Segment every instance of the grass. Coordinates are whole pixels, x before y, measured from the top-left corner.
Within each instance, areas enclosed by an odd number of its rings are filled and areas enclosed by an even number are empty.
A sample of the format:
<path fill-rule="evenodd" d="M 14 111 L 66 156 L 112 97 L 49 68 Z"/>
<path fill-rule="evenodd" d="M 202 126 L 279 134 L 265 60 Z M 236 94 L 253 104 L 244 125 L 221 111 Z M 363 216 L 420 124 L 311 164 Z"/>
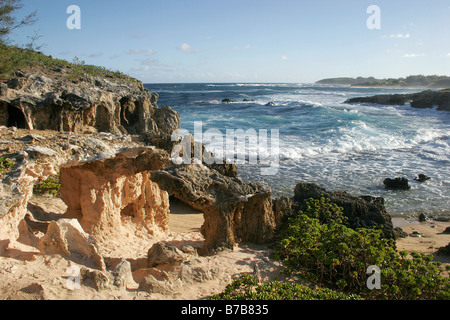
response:
<path fill-rule="evenodd" d="M 36 67 L 46 68 L 55 70 L 59 68 L 68 68 L 67 79 L 73 81 L 86 76 L 109 78 L 118 82 L 126 82 L 128 81 L 137 83 L 137 80 L 119 71 L 113 71 L 107 68 L 100 66 L 88 65 L 76 58 L 75 58 L 73 63 L 60 59 L 56 59 L 52 57 L 36 51 L 7 45 L 0 43 L 0 80 L 6 80 L 10 78 L 14 72 L 21 68 Z"/>
<path fill-rule="evenodd" d="M 61 185 L 59 179 L 59 174 L 53 176 L 51 176 L 45 180 L 40 182 L 35 185 L 33 189 L 33 193 L 37 195 L 50 194 L 54 196 L 52 197 L 61 197 L 60 191 Z"/>
<path fill-rule="evenodd" d="M 8 171 L 13 167 L 15 163 L 10 159 L 8 158 L 0 157 L 0 176 L 2 175 Z"/>

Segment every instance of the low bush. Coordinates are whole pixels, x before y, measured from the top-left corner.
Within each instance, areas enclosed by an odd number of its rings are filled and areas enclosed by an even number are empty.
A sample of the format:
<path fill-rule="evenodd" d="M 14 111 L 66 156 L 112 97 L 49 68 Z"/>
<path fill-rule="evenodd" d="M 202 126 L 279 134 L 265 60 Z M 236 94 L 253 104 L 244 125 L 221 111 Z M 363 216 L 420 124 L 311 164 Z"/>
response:
<path fill-rule="evenodd" d="M 314 200 L 310 199 L 307 203 L 308 208 L 289 220 L 280 235 L 280 240 L 275 250 L 275 257 L 282 261 L 287 273 L 298 275 L 304 279 L 333 289 L 348 293 L 356 293 L 371 299 L 450 299 L 449 279 L 442 276 L 441 264 L 433 261 L 433 256 L 416 253 L 400 252 L 396 249 L 394 241 L 382 238 L 381 231 L 373 229 L 360 229 L 354 230 L 341 223 L 345 221 L 342 208 L 332 204 L 326 199 Z M 369 266 L 376 266 L 380 268 L 382 285 L 380 289 L 368 290 L 366 281 L 368 277 L 366 273 Z"/>
<path fill-rule="evenodd" d="M 59 179 L 59 174 L 56 175 L 52 176 L 51 176 L 45 180 L 40 182 L 34 186 L 33 191 L 33 193 L 38 195 L 49 194 L 53 195 L 55 197 L 59 197 L 61 196 L 60 191 L 61 185 Z"/>
<path fill-rule="evenodd" d="M 361 300 L 360 296 L 352 294 L 349 295 L 325 288 L 315 288 L 313 289 L 303 285 L 292 283 L 286 283 L 275 281 L 264 284 L 260 284 L 252 275 L 245 274 L 228 285 L 222 293 L 212 296 L 209 300 Z"/>
<path fill-rule="evenodd" d="M 13 167 L 15 163 L 11 159 L 2 157 L 0 157 L 0 175 L 3 174 Z"/>

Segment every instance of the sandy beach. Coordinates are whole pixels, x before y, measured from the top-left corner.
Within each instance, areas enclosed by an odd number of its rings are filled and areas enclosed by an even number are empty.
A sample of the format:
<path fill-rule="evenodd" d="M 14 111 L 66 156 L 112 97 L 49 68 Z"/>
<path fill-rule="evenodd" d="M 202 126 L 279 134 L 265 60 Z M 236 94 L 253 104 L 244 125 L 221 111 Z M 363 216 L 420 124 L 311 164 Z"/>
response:
<path fill-rule="evenodd" d="M 164 299 L 191 300 L 203 299 L 220 292 L 234 279 L 245 273 L 253 273 L 256 266 L 259 270 L 262 281 L 279 280 L 284 278 L 281 273 L 282 268 L 279 263 L 270 259 L 270 249 L 266 246 L 240 244 L 232 250 L 225 250 L 213 256 L 191 255 L 186 263 L 207 275 L 202 281 L 187 284 L 171 277 L 179 271 L 176 267 L 166 265 L 156 268 L 161 272 L 168 275 L 171 282 L 170 292 L 147 293 L 138 289 L 138 283 L 146 273 L 146 259 L 148 250 L 155 242 L 163 240 L 180 248 L 189 245 L 197 249 L 202 246 L 203 238 L 199 231 L 203 221 L 203 214 L 173 200 L 171 204 L 170 232 L 155 237 L 139 231 L 100 247 L 100 251 L 108 268 L 113 268 L 122 258 L 130 261 L 135 282 L 128 285 L 127 289 L 119 289 L 113 286 L 100 290 L 84 285 L 80 288 L 71 290 L 67 285 L 73 266 L 78 266 L 73 262 L 65 259 L 59 255 L 47 256 L 41 255 L 37 249 L 31 246 L 17 244 L 15 249 L 11 249 L 6 257 L 0 257 L 0 299 L 32 299 L 70 300 L 143 299 Z M 397 243 L 399 250 L 417 251 L 431 254 L 450 242 L 450 235 L 442 232 L 449 226 L 450 222 L 427 221 L 423 223 L 402 218 L 393 218 L 394 224 L 410 234 L 416 231 L 422 236 L 400 239 Z M 65 207 L 61 200 L 45 198 L 33 198 L 32 204 L 39 205 L 45 210 L 54 214 L 64 213 Z M 436 256 L 435 260 L 440 261 L 446 264 L 450 263 L 450 258 Z"/>

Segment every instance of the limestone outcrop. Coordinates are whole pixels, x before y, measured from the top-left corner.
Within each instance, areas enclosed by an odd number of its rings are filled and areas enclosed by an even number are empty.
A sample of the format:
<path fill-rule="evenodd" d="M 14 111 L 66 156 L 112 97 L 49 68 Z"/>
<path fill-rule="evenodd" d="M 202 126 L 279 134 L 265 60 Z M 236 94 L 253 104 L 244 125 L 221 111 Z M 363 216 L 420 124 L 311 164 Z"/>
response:
<path fill-rule="evenodd" d="M 96 160 L 94 161 L 63 166 L 60 173 L 61 189 L 62 198 L 68 207 L 65 218 L 78 219 L 84 230 L 100 241 L 120 235 L 122 226 L 125 220 L 142 226 L 152 233 L 159 229 L 163 231 L 168 229 L 169 209 L 169 197 L 167 192 L 163 190 L 149 178 L 151 170 L 161 170 L 170 165 L 167 153 L 162 150 L 149 147 L 144 147 L 121 152 L 113 158 Z"/>
<path fill-rule="evenodd" d="M 93 238 L 84 231 L 79 223 L 76 219 L 61 219 L 56 222 L 52 221 L 49 225 L 48 230 L 39 242 L 39 248 L 41 253 L 50 255 L 53 254 L 59 254 L 83 265 L 100 270 L 105 270 L 106 268 L 103 258 L 99 253 Z"/>
<path fill-rule="evenodd" d="M 275 217 L 271 195 L 271 188 L 258 183 L 245 183 L 238 178 L 234 178 L 222 175 L 217 171 L 202 165 L 192 165 L 175 166 L 169 169 L 152 172 L 150 179 L 155 182 L 164 190 L 172 194 L 176 198 L 195 209 L 203 212 L 205 221 L 201 231 L 205 238 L 205 249 L 210 249 L 222 246 L 232 246 L 242 241 L 257 243 L 262 243 L 271 239 L 276 228 Z"/>
<path fill-rule="evenodd" d="M 157 104 L 158 94 L 150 92 L 143 88 L 142 83 L 135 81 L 121 82 L 89 76 L 84 77 L 75 81 L 68 81 L 62 69 L 59 73 L 40 70 L 34 70 L 33 72 L 19 71 L 5 83 L 0 83 L 0 125 L 35 130 L 50 130 L 81 133 L 86 132 L 106 132 L 128 134 L 134 134 L 151 133 L 153 139 L 166 137 L 178 128 L 180 120 L 178 113 L 168 107 L 159 108 Z"/>

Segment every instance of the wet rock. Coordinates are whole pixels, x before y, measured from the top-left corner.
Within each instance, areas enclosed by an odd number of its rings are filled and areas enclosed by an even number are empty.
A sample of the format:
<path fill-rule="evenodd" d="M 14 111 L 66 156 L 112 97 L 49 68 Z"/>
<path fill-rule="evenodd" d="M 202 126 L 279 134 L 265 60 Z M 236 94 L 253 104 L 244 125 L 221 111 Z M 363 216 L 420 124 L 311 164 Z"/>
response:
<path fill-rule="evenodd" d="M 328 198 L 334 203 L 343 208 L 343 213 L 348 219 L 348 223 L 351 228 L 373 228 L 382 229 L 384 238 L 395 239 L 396 237 L 391 217 L 386 211 L 383 198 L 368 196 L 356 197 L 342 191 L 330 192 L 320 186 L 310 183 L 300 183 L 295 187 L 294 204 L 300 210 L 307 200 L 311 198 L 315 199 Z"/>
<path fill-rule="evenodd" d="M 423 174 L 419 174 L 418 177 L 415 177 L 414 180 L 420 182 L 424 182 L 431 179 L 431 178 Z"/>
<path fill-rule="evenodd" d="M 385 105 L 400 105 L 411 104 L 411 107 L 416 108 L 430 108 L 437 107 L 438 110 L 443 110 L 450 111 L 450 90 L 446 89 L 446 90 L 435 91 L 427 90 L 422 92 L 411 94 L 378 95 L 369 97 L 360 97 L 348 99 L 345 103 L 369 103 Z"/>
<path fill-rule="evenodd" d="M 226 99 L 221 100 L 221 103 L 233 103 L 237 101 L 228 98 L 224 98 Z"/>
<path fill-rule="evenodd" d="M 383 183 L 388 189 L 392 189 L 409 190 L 410 188 L 408 179 L 404 178 L 396 178 L 394 179 L 388 178 L 384 180 Z"/>

